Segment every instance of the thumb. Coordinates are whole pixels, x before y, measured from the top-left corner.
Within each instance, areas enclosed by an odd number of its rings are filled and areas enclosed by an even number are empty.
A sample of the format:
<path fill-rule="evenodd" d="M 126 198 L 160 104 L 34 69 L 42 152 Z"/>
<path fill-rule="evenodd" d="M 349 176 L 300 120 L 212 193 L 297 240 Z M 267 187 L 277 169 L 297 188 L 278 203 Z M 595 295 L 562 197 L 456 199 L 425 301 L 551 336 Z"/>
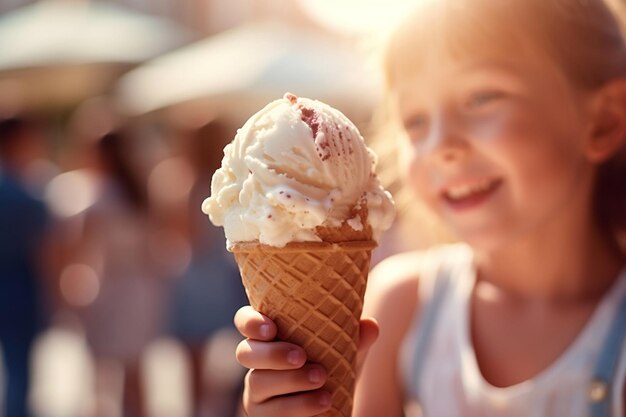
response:
<path fill-rule="evenodd" d="M 358 351 L 357 356 L 357 369 L 361 369 L 363 363 L 370 348 L 377 339 L 379 335 L 379 326 L 377 322 L 374 318 L 365 318 L 361 319 L 360 326 L 360 338 Z"/>

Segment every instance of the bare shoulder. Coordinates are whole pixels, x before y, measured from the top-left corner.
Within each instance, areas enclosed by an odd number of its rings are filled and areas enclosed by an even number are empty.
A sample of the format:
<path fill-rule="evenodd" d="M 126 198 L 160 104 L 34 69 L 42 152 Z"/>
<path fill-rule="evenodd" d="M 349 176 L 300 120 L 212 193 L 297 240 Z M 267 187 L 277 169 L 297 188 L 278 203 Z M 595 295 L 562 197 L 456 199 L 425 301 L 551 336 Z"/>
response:
<path fill-rule="evenodd" d="M 429 293 L 428 289 L 435 278 L 434 270 L 444 263 L 457 259 L 459 255 L 467 254 L 468 247 L 461 244 L 446 244 L 422 251 L 413 251 L 394 255 L 380 262 L 371 272 L 365 299 L 364 315 L 376 318 L 379 322 L 381 329 L 381 336 L 387 336 L 393 338 L 395 344 L 404 336 L 418 309 L 420 300 L 427 298 Z M 420 294 L 422 287 L 425 294 Z"/>

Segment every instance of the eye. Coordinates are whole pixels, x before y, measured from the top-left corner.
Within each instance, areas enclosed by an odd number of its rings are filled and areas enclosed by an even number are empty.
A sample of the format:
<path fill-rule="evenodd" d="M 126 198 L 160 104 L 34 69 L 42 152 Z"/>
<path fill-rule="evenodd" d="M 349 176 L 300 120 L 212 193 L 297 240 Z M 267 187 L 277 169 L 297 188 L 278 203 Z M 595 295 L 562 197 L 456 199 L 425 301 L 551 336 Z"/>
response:
<path fill-rule="evenodd" d="M 504 94 L 498 91 L 480 91 L 472 94 L 469 98 L 466 103 L 467 107 L 472 108 L 480 107 L 504 97 Z"/>
<path fill-rule="evenodd" d="M 403 125 L 406 132 L 411 142 L 414 143 L 421 141 L 424 137 L 428 128 L 429 121 L 427 116 L 422 114 L 418 114 L 407 118 L 403 121 Z"/>
<path fill-rule="evenodd" d="M 428 117 L 425 115 L 418 114 L 405 119 L 403 123 L 405 130 L 410 131 L 425 128 L 428 122 Z"/>

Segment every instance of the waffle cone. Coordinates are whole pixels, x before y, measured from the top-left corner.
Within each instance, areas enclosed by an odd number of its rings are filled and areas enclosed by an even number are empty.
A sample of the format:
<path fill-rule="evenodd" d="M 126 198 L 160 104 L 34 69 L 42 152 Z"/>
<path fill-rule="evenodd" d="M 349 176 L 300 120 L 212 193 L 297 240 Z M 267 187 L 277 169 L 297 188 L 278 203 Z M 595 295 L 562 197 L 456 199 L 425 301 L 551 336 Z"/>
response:
<path fill-rule="evenodd" d="M 359 325 L 371 253 L 376 244 L 371 239 L 343 242 L 311 242 L 291 243 L 281 249 L 254 242 L 237 243 L 230 248 L 236 259 L 249 300 L 253 307 L 273 320 L 278 328 L 278 339 L 297 344 L 305 349 L 309 361 L 322 364 L 328 372 L 328 379 L 324 389 L 332 394 L 332 409 L 318 416 L 327 417 L 351 417 L 356 370 L 356 356 L 359 337 Z"/>

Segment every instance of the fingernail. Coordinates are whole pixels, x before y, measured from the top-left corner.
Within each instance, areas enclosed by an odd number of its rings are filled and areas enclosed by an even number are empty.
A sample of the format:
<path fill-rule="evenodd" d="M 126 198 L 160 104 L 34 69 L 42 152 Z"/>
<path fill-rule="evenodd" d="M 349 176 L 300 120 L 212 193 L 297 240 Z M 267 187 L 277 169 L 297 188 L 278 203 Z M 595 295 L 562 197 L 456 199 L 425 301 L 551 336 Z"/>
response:
<path fill-rule="evenodd" d="M 326 392 L 322 392 L 320 396 L 319 401 L 320 405 L 327 407 L 331 405 L 331 397 L 330 393 Z"/>
<path fill-rule="evenodd" d="M 314 384 L 317 384 L 323 381 L 323 374 L 321 370 L 317 368 L 313 368 L 315 369 L 310 370 L 308 374 L 309 381 Z"/>
<path fill-rule="evenodd" d="M 270 325 L 268 324 L 264 324 L 260 325 L 260 333 L 263 338 L 269 338 L 270 334 Z"/>
<path fill-rule="evenodd" d="M 287 356 L 287 360 L 290 364 L 294 365 L 298 365 L 301 364 L 302 360 L 302 353 L 298 350 L 292 350 L 288 352 Z"/>

